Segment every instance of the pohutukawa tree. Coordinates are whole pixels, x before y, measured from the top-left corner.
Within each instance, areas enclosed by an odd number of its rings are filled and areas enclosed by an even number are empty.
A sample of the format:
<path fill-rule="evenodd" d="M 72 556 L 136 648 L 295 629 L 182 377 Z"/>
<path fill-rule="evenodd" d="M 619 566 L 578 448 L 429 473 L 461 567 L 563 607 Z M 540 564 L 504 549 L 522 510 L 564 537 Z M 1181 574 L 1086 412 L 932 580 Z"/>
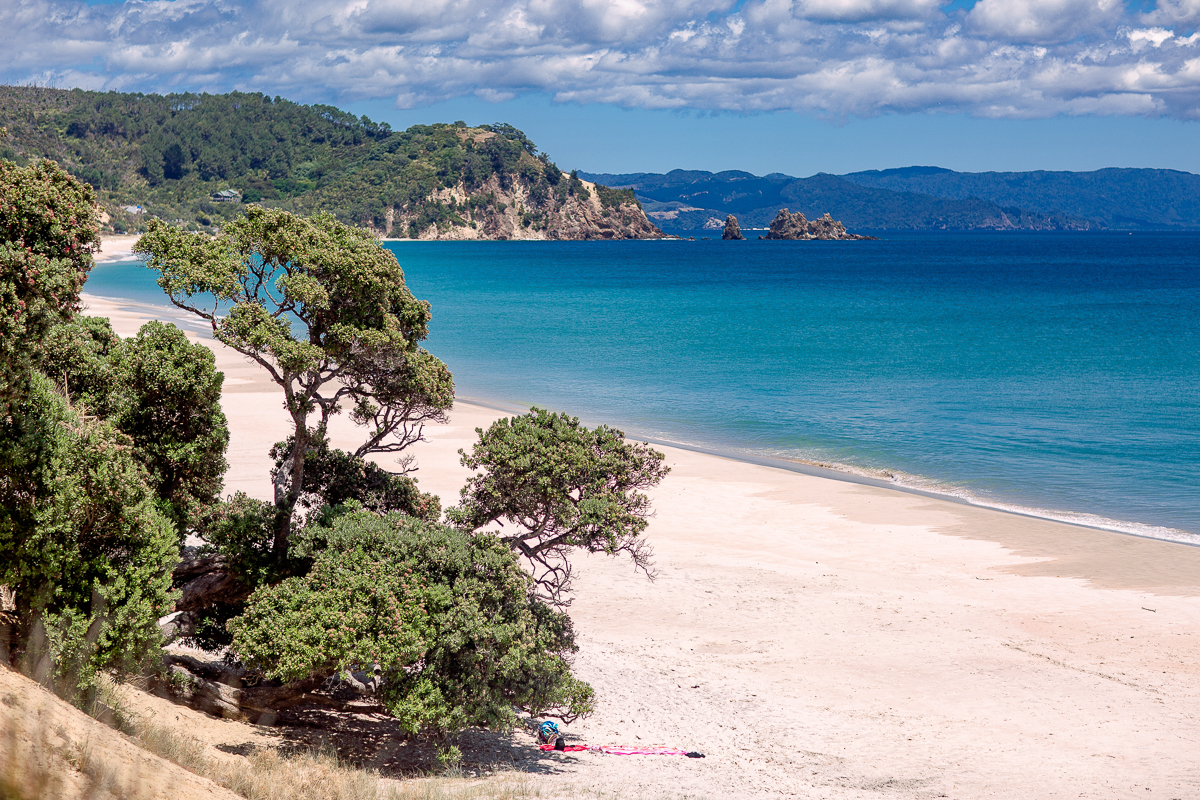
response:
<path fill-rule="evenodd" d="M 294 424 L 289 447 L 276 471 L 272 551 L 281 562 L 287 559 L 296 506 L 305 490 L 306 458 L 312 444 L 322 439 L 330 418 L 347 407 L 354 422 L 366 428 L 365 440 L 353 455 L 400 451 L 420 438 L 424 422 L 442 421 L 453 400 L 453 381 L 445 365 L 418 345 L 428 335 L 429 304 L 415 299 L 405 284 L 403 272 L 392 253 L 383 248 L 368 231 L 345 225 L 328 215 L 303 218 L 283 211 L 253 207 L 214 238 L 201 237 L 153 220 L 135 248 L 161 276 L 158 282 L 175 305 L 208 321 L 216 339 L 258 363 L 283 390 L 286 410 Z"/>
<path fill-rule="evenodd" d="M 79 307 L 79 295 L 100 243 L 94 190 L 48 160 L 23 167 L 0 159 L 0 310 L 0 416 L 8 413 L 9 407 L 27 388 L 34 368 L 41 359 L 41 341 L 52 326 L 70 317 Z"/>
<path fill-rule="evenodd" d="M 591 553 L 628 554 L 636 566 L 653 578 L 649 548 L 640 536 L 646 528 L 651 511 L 650 500 L 642 490 L 655 487 L 670 470 L 663 463 L 664 455 L 645 444 L 625 441 L 623 432 L 603 425 L 590 430 L 568 415 L 534 408 L 527 414 L 497 421 L 486 431 L 477 428 L 479 439 L 469 454 L 459 450 L 464 465 L 477 472 L 462 489 L 460 505 L 448 511 L 449 518 L 459 527 L 477 531 L 497 523 L 501 528 L 497 535 L 528 561 L 541 596 L 552 603 L 566 605 L 571 581 L 570 553 L 577 548 Z"/>
<path fill-rule="evenodd" d="M 67 400 L 62 387 L 39 369 L 46 363 L 46 336 L 55 326 L 70 320 L 80 306 L 79 292 L 92 266 L 99 235 L 93 190 L 48 160 L 23 167 L 0 159 L 0 601 L 0 661 L 11 663 L 73 694 L 93 690 L 101 669 L 132 669 L 159 647 L 160 635 L 155 621 L 170 608 L 172 570 L 178 559 L 177 536 L 169 519 L 160 511 L 133 440 L 110 421 L 82 413 Z"/>

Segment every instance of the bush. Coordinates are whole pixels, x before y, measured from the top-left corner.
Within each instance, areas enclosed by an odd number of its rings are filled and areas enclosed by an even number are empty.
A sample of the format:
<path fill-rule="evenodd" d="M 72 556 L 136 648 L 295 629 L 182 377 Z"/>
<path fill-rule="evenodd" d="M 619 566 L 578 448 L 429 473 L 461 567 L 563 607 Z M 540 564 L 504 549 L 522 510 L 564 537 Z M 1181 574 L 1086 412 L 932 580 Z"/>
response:
<path fill-rule="evenodd" d="M 157 647 L 161 639 L 156 620 L 169 611 L 172 599 L 171 573 L 179 557 L 175 529 L 156 506 L 143 469 L 133 456 L 129 439 L 104 421 L 75 413 L 44 376 L 34 375 L 30 396 L 1 424 L 0 449 L 0 582 L 16 592 L 17 620 L 12 655 L 22 657 L 34 674 L 46 672 L 45 664 L 52 663 L 59 678 L 77 678 L 79 690 L 91 688 L 99 669 L 133 669 Z"/>
<path fill-rule="evenodd" d="M 115 359 L 119 396 L 113 404 L 111 420 L 121 431 L 132 438 L 138 460 L 146 467 L 151 485 L 182 534 L 189 521 L 204 506 L 215 501 L 228 465 L 224 455 L 229 441 L 229 430 L 219 403 L 224 375 L 216 370 L 213 351 L 199 343 L 191 343 L 175 325 L 153 321 L 142 326 L 136 337 L 124 342 Z"/>
<path fill-rule="evenodd" d="M 525 415 L 499 420 L 486 430 L 478 429 L 479 440 L 468 454 L 460 450 L 463 465 L 475 472 L 461 491 L 461 502 L 446 514 L 461 529 L 479 531 L 495 523 L 507 524 L 501 538 L 529 561 L 540 592 L 555 603 L 565 603 L 571 580 L 570 553 L 575 550 L 612 555 L 627 553 L 638 567 L 651 574 L 650 552 L 640 536 L 647 526 L 651 508 L 649 498 L 643 491 L 657 485 L 668 472 L 663 454 L 644 444 L 625 441 L 623 432 L 602 425 L 590 430 L 568 415 L 535 408 Z"/>
<path fill-rule="evenodd" d="M 297 505 L 306 510 L 317 510 L 324 506 L 336 507 L 354 500 L 370 511 L 381 514 L 400 512 L 435 523 L 441 516 L 440 500 L 436 495 L 420 492 L 415 480 L 404 475 L 391 473 L 374 463 L 342 450 L 330 447 L 327 438 L 317 434 L 307 450 L 302 493 Z M 278 476 L 294 446 L 294 436 L 272 447 L 271 456 L 274 460 L 274 475 Z"/>
<path fill-rule="evenodd" d="M 71 401 L 108 420 L 133 440 L 135 457 L 146 467 L 150 484 L 182 536 L 193 517 L 204 506 L 213 502 L 221 487 L 227 464 L 224 455 L 230 435 L 219 403 L 223 375 L 215 369 L 214 354 L 200 343 L 191 343 L 176 326 L 156 321 L 145 324 L 135 337 L 124 342 L 114 334 L 108 320 L 79 316 L 50 330 L 44 349 L 42 369 Z"/>
<path fill-rule="evenodd" d="M 399 514 L 381 517 L 359 508 L 336 517 L 328 527 L 308 526 L 296 548 L 313 554 L 311 572 L 256 591 L 247 602 L 245 614 L 228 623 L 233 639 L 231 651 L 247 665 L 261 669 L 268 677 L 288 681 L 329 675 L 358 666 L 380 665 L 384 681 L 378 697 L 406 730 L 433 734 L 445 747 L 467 726 L 507 729 L 515 723 L 514 705 L 536 714 L 551 712 L 571 718 L 591 712 L 592 689 L 572 676 L 568 659 L 577 649 L 570 619 L 533 598 L 529 579 L 506 544 L 489 535 L 473 535 Z"/>
<path fill-rule="evenodd" d="M 99 241 L 93 190 L 51 162 L 41 161 L 25 168 L 0 160 L 0 416 L 25 389 L 32 370 L 40 357 L 40 342 L 52 326 L 78 308 L 78 294 L 93 263 L 92 255 Z"/>

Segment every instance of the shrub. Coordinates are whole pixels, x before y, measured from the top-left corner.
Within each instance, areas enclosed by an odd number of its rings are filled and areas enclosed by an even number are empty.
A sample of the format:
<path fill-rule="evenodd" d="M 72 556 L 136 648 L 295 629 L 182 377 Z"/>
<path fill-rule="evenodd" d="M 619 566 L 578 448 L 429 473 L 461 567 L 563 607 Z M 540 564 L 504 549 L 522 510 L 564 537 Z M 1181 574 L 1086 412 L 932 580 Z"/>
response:
<path fill-rule="evenodd" d="M 35 375 L 29 397 L 1 425 L 0 444 L 0 582 L 15 591 L 17 608 L 13 656 L 23 656 L 30 669 L 44 674 L 49 663 L 60 677 L 77 677 L 79 689 L 89 689 L 102 668 L 128 669 L 137 666 L 161 642 L 156 620 L 170 610 L 171 574 L 178 557 L 175 529 L 157 508 L 143 467 L 134 459 L 129 439 L 106 422 L 75 413 L 44 376 Z"/>
<path fill-rule="evenodd" d="M 570 619 L 532 597 L 530 580 L 507 545 L 488 535 L 473 535 L 399 514 L 381 517 L 359 508 L 336 517 L 329 526 L 307 526 L 296 549 L 312 553 L 312 571 L 257 590 L 247 602 L 245 614 L 230 621 L 232 652 L 246 664 L 261 669 L 269 678 L 290 681 L 333 674 L 357 666 L 379 665 L 384 679 L 379 698 L 407 731 L 433 734 L 448 750 L 451 740 L 469 725 L 505 729 L 515 722 L 514 705 L 536 714 L 551 712 L 572 718 L 591 711 L 592 688 L 571 676 L 569 658 L 577 649 Z"/>

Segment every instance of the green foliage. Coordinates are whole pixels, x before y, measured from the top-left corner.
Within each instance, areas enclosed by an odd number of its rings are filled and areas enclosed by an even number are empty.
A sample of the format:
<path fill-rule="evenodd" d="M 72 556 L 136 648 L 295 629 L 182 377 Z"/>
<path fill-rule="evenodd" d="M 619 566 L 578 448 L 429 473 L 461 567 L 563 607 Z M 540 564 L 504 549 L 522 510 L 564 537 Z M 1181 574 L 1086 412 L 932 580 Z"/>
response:
<path fill-rule="evenodd" d="M 197 555 L 201 557 L 216 554 L 222 557 L 223 565 L 247 594 L 256 588 L 280 581 L 289 574 L 306 572 L 311 561 L 295 557 L 281 563 L 272 550 L 275 510 L 272 504 L 252 498 L 242 492 L 237 492 L 229 500 L 215 503 L 205 508 L 197 520 L 196 531 L 205 541 Z M 232 640 L 227 627 L 228 621 L 244 612 L 244 602 L 225 600 L 212 601 L 194 612 L 193 632 L 185 639 L 187 644 L 212 652 L 228 647 Z"/>
<path fill-rule="evenodd" d="M 318 435 L 310 443 L 306 454 L 302 493 L 297 504 L 307 510 L 318 510 L 325 506 L 336 507 L 352 501 L 377 514 L 400 512 L 432 522 L 441 518 L 440 499 L 435 495 L 419 492 L 415 480 L 403 475 L 389 472 L 376 464 L 350 453 L 330 447 L 326 436 Z M 294 438 L 275 444 L 271 451 L 276 475 L 283 470 L 294 447 Z"/>
<path fill-rule="evenodd" d="M 161 274 L 159 283 L 174 304 L 208 321 L 217 339 L 257 362 L 284 391 L 286 407 L 293 424 L 292 449 L 276 474 L 275 554 L 286 562 L 294 510 L 303 492 L 308 447 L 345 403 L 353 408 L 352 421 L 366 429 L 366 441 L 353 454 L 361 458 L 372 452 L 398 452 L 419 439 L 424 422 L 443 419 L 453 400 L 453 382 L 445 366 L 418 346 L 428 333 L 429 305 L 413 297 L 393 254 L 381 246 L 367 230 L 346 226 L 327 214 L 305 219 L 279 210 L 252 208 L 212 239 L 198 237 L 155 221 L 136 247 Z"/>
<path fill-rule="evenodd" d="M 384 680 L 378 697 L 408 731 L 434 734 L 445 744 L 469 725 L 505 729 L 514 724 L 513 705 L 538 714 L 550 712 L 573 717 L 591 712 L 592 688 L 572 677 L 568 657 L 577 650 L 570 619 L 530 596 L 530 581 L 507 546 L 490 535 L 473 535 L 396 513 L 382 517 L 358 508 L 335 518 L 329 527 L 311 527 L 304 532 L 315 556 L 311 572 L 259 590 L 247 601 L 245 614 L 230 621 L 234 654 L 249 666 L 261 668 L 267 676 L 286 681 L 331 675 L 354 667 L 378 664 Z"/>
<path fill-rule="evenodd" d="M 30 392 L 0 424 L 0 582 L 16 592 L 18 624 L 14 643 L 33 669 L 38 667 L 37 632 L 43 625 L 49 653 L 61 677 L 76 676 L 85 689 L 101 668 L 129 668 L 138 664 L 160 641 L 156 620 L 171 608 L 171 572 L 178 559 L 176 532 L 168 519 L 158 511 L 143 468 L 133 456 L 130 440 L 106 422 L 77 414 L 44 376 L 33 375 Z"/>
<path fill-rule="evenodd" d="M 576 548 L 609 554 L 628 553 L 639 568 L 649 571 L 649 553 L 640 537 L 647 525 L 651 501 L 642 491 L 657 485 L 670 469 L 663 464 L 664 456 L 647 445 L 625 441 L 623 432 L 602 425 L 590 431 L 569 415 L 533 408 L 528 414 L 495 422 L 486 432 L 478 428 L 479 439 L 469 454 L 461 452 L 463 465 L 476 472 L 463 487 L 461 503 L 448 511 L 448 518 L 463 529 L 480 530 L 498 521 L 507 525 L 502 539 L 530 561 L 539 588 L 552 600 L 560 602 L 570 583 L 569 551 Z"/>
<path fill-rule="evenodd" d="M 224 455 L 230 436 L 219 402 L 223 375 L 216 370 L 213 352 L 201 344 L 189 342 L 183 332 L 173 325 L 152 320 L 141 328 L 136 337 L 123 342 L 113 332 L 107 320 L 78 316 L 53 328 L 47 336 L 42 370 L 76 403 L 105 418 L 133 440 L 135 457 L 147 468 L 149 482 L 181 533 L 201 507 L 216 500 L 227 465 Z"/>
<path fill-rule="evenodd" d="M 87 690 L 101 668 L 128 668 L 142 659 L 160 640 L 156 619 L 170 607 L 170 573 L 177 558 L 175 530 L 157 509 L 144 470 L 133 455 L 130 439 L 105 421 L 76 413 L 51 380 L 34 369 L 44 355 L 42 340 L 56 322 L 68 317 L 77 308 L 79 291 L 92 264 L 97 235 L 92 191 L 49 162 L 20 167 L 0 160 L 0 488 L 0 583 L 16 593 L 16 624 L 4 643 L 7 657 L 22 660 L 43 680 L 69 678 Z M 113 343 L 104 325 L 84 325 L 62 349 L 99 361 Z"/>
<path fill-rule="evenodd" d="M 192 229 L 211 231 L 230 223 L 240 212 L 239 203 L 209 203 L 212 193 L 229 187 L 241 191 L 243 201 L 300 213 L 328 211 L 345 223 L 388 229 L 390 208 L 400 212 L 408 228 L 397 232 L 417 234 L 433 226 L 467 225 L 475 214 L 486 218 L 492 208 L 463 209 L 432 198 L 434 191 L 462 185 L 470 194 L 486 187 L 509 189 L 516 181 L 527 184 L 539 204 L 552 201 L 551 187 L 563 187 L 560 197 L 587 192 L 576 179 L 562 181 L 562 174 L 523 133 L 507 123 L 470 128 L 457 124 L 417 125 L 401 132 L 328 106 L 303 106 L 286 100 L 248 93 L 152 95 L 53 90 L 30 87 L 0 87 L 0 116 L 12 130 L 9 146 L 18 157 L 53 157 L 97 190 L 114 227 L 144 230 L 148 217 L 178 221 Z M 129 216 L 119 210 L 126 205 L 143 205 L 149 217 Z"/>
<path fill-rule="evenodd" d="M 111 418 L 117 428 L 132 438 L 137 457 L 147 469 L 151 486 L 168 507 L 181 532 L 188 519 L 202 506 L 214 501 L 221 488 L 227 464 L 224 456 L 230 436 L 220 402 L 223 374 L 216 370 L 213 351 L 199 343 L 190 343 L 179 327 L 153 320 L 142 326 L 136 337 L 122 343 L 116 368 L 120 399 Z"/>
<path fill-rule="evenodd" d="M 40 368 L 69 399 L 72 404 L 83 404 L 95 413 L 107 416 L 112 407 L 112 397 L 117 383 L 115 355 L 123 346 L 107 319 L 77 315 L 70 320 L 59 323 L 49 330 L 44 340 Z"/>
<path fill-rule="evenodd" d="M 633 189 L 627 188 L 617 189 L 597 184 L 596 190 L 602 206 L 606 208 L 616 208 L 626 204 L 641 207 L 636 197 Z"/>
<path fill-rule="evenodd" d="M 39 342 L 55 323 L 78 308 L 78 294 L 94 261 L 92 256 L 98 245 L 98 226 L 91 187 L 77 181 L 52 162 L 40 161 L 24 168 L 0 159 L 0 416 L 9 411 L 9 405 L 25 390 L 30 375 L 40 356 Z"/>
<path fill-rule="evenodd" d="M 252 498 L 239 490 L 229 500 L 216 503 L 206 509 L 200 518 L 199 529 L 206 543 L 204 551 L 218 553 L 224 557 L 227 568 L 245 587 L 254 588 L 279 579 L 283 575 L 271 549 L 274 508 L 270 503 Z"/>

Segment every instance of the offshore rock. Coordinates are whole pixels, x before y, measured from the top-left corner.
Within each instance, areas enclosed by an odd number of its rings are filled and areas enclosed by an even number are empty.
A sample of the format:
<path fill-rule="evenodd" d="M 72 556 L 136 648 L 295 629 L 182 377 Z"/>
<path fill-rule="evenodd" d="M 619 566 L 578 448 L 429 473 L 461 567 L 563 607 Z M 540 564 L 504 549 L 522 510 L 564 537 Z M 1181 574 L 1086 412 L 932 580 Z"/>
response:
<path fill-rule="evenodd" d="M 724 229 L 722 235 L 722 240 L 744 240 L 745 238 L 741 232 L 737 219 L 734 215 L 729 214 L 726 219 Z"/>
<path fill-rule="evenodd" d="M 848 233 L 842 223 L 833 219 L 828 212 L 818 219 L 809 221 L 802 212 L 791 213 L 785 208 L 780 210 L 770 226 L 766 239 L 787 240 L 863 240 L 876 238 Z"/>

